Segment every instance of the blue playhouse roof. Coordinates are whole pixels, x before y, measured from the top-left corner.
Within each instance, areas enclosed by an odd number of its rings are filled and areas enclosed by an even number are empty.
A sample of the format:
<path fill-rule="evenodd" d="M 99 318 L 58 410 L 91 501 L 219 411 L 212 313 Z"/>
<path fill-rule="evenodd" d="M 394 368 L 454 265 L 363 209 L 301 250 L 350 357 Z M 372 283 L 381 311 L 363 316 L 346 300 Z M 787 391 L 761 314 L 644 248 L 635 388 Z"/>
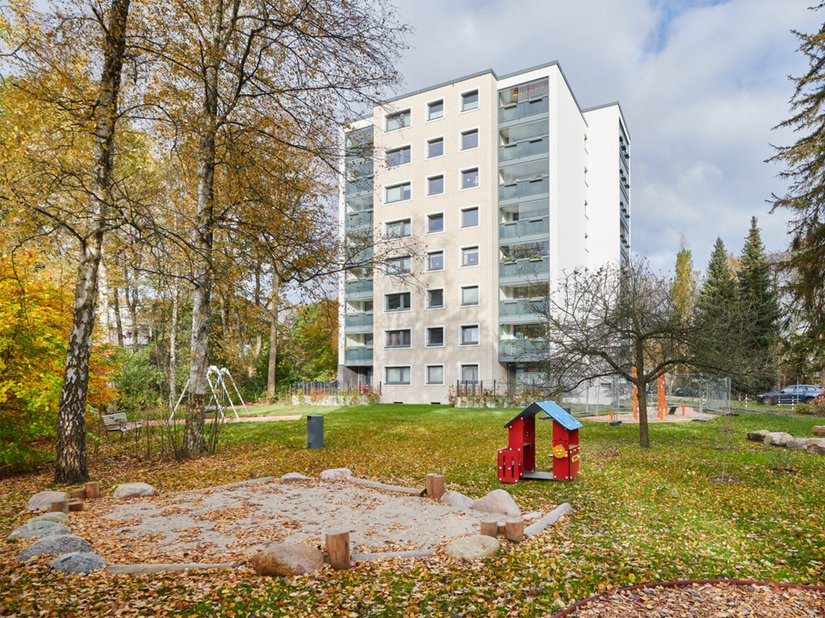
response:
<path fill-rule="evenodd" d="M 531 404 L 504 426 L 509 427 L 513 422 L 519 418 L 534 416 L 541 413 L 562 425 L 566 430 L 573 430 L 582 428 L 583 426 L 580 422 L 558 405 L 555 401 L 535 402 Z"/>

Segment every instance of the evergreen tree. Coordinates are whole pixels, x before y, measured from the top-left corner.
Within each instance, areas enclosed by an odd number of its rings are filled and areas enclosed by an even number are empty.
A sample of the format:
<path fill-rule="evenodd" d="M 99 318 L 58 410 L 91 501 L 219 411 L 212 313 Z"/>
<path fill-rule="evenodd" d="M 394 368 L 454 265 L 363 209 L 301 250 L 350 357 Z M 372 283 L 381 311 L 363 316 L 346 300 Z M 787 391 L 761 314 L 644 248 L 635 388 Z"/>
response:
<path fill-rule="evenodd" d="M 736 289 L 733 274 L 730 268 L 727 252 L 721 238 L 717 238 L 708 266 L 705 279 L 700 289 L 696 307 L 698 322 L 708 324 L 714 322 L 723 308 L 729 310 L 733 308 L 736 302 Z"/>

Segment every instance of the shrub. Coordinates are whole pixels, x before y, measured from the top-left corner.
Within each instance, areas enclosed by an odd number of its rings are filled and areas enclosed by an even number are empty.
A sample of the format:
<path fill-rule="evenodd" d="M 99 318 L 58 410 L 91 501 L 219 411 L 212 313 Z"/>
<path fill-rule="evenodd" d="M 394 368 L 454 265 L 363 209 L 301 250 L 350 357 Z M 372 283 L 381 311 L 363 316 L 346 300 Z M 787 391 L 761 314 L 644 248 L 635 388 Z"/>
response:
<path fill-rule="evenodd" d="M 800 414 L 808 415 L 813 414 L 813 407 L 806 403 L 798 403 L 795 407 L 795 413 Z"/>

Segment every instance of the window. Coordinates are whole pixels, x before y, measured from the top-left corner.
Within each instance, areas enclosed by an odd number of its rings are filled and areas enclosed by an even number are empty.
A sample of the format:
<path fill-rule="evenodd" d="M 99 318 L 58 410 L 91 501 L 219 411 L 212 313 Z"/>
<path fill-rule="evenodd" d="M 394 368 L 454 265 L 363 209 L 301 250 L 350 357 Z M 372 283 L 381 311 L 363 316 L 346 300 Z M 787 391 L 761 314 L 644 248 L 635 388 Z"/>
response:
<path fill-rule="evenodd" d="M 405 219 L 386 223 L 386 234 L 388 237 L 395 238 L 407 237 L 411 235 L 411 219 Z"/>
<path fill-rule="evenodd" d="M 478 129 L 466 131 L 461 133 L 461 149 L 466 150 L 478 147 L 479 143 Z"/>
<path fill-rule="evenodd" d="M 479 95 L 478 90 L 475 90 L 462 94 L 462 111 L 466 111 L 478 108 L 479 106 Z"/>
<path fill-rule="evenodd" d="M 427 151 L 427 157 L 432 158 L 442 156 L 444 153 L 443 138 L 435 138 L 427 142 L 428 146 Z"/>
<path fill-rule="evenodd" d="M 390 203 L 408 200 L 411 198 L 411 186 L 409 182 L 389 187 L 386 188 L 386 195 L 385 202 Z"/>
<path fill-rule="evenodd" d="M 429 347 L 440 347 L 444 345 L 444 327 L 428 327 L 426 333 L 426 345 Z"/>
<path fill-rule="evenodd" d="M 479 305 L 479 291 L 478 286 L 467 286 L 461 288 L 461 305 L 464 306 Z"/>
<path fill-rule="evenodd" d="M 427 374 L 426 383 L 439 385 L 444 383 L 444 373 L 443 366 L 439 365 L 434 365 L 432 366 L 427 366 Z"/>
<path fill-rule="evenodd" d="M 411 121 L 410 110 L 404 110 L 399 112 L 386 115 L 386 131 L 392 131 L 409 126 Z"/>
<path fill-rule="evenodd" d="M 389 168 L 405 164 L 411 162 L 411 149 L 409 145 L 401 148 L 386 151 L 386 163 Z"/>
<path fill-rule="evenodd" d="M 427 254 L 427 270 L 430 271 L 443 270 L 444 266 L 444 262 L 443 251 L 438 251 L 436 252 L 432 252 Z"/>
<path fill-rule="evenodd" d="M 479 264 L 479 251 L 477 246 L 472 247 L 468 247 L 462 248 L 461 252 L 461 266 L 474 266 Z"/>
<path fill-rule="evenodd" d="M 472 208 L 468 208 L 461 211 L 461 228 L 471 227 L 479 226 L 479 210 L 477 206 Z"/>
<path fill-rule="evenodd" d="M 460 345 L 477 345 L 479 342 L 479 325 L 465 325 L 461 326 L 460 339 Z"/>
<path fill-rule="evenodd" d="M 400 367 L 386 367 L 386 384 L 405 385 L 410 384 L 411 371 L 409 366 L 402 366 Z"/>
<path fill-rule="evenodd" d="M 427 216 L 427 232 L 430 233 L 440 232 L 444 230 L 444 220 L 443 213 L 436 213 Z"/>
<path fill-rule="evenodd" d="M 403 329 L 401 330 L 390 330 L 386 331 L 386 348 L 409 348 L 411 345 L 411 333 L 410 329 Z"/>
<path fill-rule="evenodd" d="M 411 272 L 411 256 L 403 256 L 396 258 L 388 259 L 386 268 L 387 274 L 392 275 L 406 274 Z"/>
<path fill-rule="evenodd" d="M 385 296 L 386 304 L 386 311 L 397 311 L 410 309 L 411 303 L 411 296 L 409 292 L 405 292 L 403 293 L 398 293 L 388 294 Z"/>
<path fill-rule="evenodd" d="M 443 174 L 438 176 L 430 177 L 427 180 L 427 195 L 433 195 L 440 194 L 444 192 L 444 178 Z"/>
<path fill-rule="evenodd" d="M 464 189 L 473 188 L 478 186 L 479 180 L 478 168 L 472 168 L 474 169 L 463 170 L 461 174 L 462 183 L 460 188 Z"/>
<path fill-rule="evenodd" d="M 443 308 L 443 289 L 433 289 L 427 291 L 427 304 L 428 308 Z"/>
<path fill-rule="evenodd" d="M 428 104 L 428 120 L 433 120 L 438 119 L 443 117 L 444 109 L 443 100 L 438 100 Z"/>
<path fill-rule="evenodd" d="M 467 383 L 478 383 L 479 379 L 478 370 L 478 365 L 474 364 L 475 365 L 461 365 L 461 381 Z"/>

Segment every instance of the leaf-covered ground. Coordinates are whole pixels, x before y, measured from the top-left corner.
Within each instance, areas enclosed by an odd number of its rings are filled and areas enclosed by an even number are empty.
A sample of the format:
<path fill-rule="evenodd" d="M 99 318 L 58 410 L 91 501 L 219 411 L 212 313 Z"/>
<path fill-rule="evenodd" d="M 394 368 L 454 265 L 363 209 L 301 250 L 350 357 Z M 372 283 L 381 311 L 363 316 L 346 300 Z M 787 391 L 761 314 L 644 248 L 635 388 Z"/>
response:
<path fill-rule="evenodd" d="M 468 565 L 443 558 L 365 564 L 346 572 L 323 571 L 314 576 L 287 580 L 256 577 L 248 568 L 222 572 L 135 576 L 67 576 L 49 570 L 44 559 L 18 567 L 12 559 L 23 545 L 0 541 L 0 612 L 24 615 L 359 615 L 543 615 L 593 593 L 644 581 L 722 577 L 825 585 L 825 457 L 767 447 L 745 440 L 747 430 L 770 428 L 806 437 L 821 419 L 746 414 L 707 422 L 651 426 L 652 449 L 638 449 L 636 427 L 586 423 L 582 433 L 583 462 L 580 479 L 571 483 L 522 483 L 508 488 L 524 510 L 546 510 L 567 500 L 576 510 L 543 535 L 518 546 L 508 546 L 496 559 Z M 147 481 L 162 491 L 197 488 L 295 471 L 313 475 L 326 468 L 346 466 L 359 476 L 408 485 L 421 485 L 426 472 L 445 472 L 449 487 L 477 497 L 499 486 L 495 476 L 496 451 L 507 444 L 503 425 L 513 414 L 513 410 L 457 410 L 443 407 L 379 405 L 325 410 L 325 449 L 306 450 L 305 422 L 247 423 L 224 427 L 219 455 L 183 464 L 136 459 L 136 445 L 115 439 L 93 450 L 91 473 L 106 493 L 122 481 Z M 49 473 L 6 479 L 0 499 L 0 536 L 28 518 L 22 509 L 31 493 L 48 487 Z M 550 427 L 539 425 L 540 467 L 548 465 Z"/>

